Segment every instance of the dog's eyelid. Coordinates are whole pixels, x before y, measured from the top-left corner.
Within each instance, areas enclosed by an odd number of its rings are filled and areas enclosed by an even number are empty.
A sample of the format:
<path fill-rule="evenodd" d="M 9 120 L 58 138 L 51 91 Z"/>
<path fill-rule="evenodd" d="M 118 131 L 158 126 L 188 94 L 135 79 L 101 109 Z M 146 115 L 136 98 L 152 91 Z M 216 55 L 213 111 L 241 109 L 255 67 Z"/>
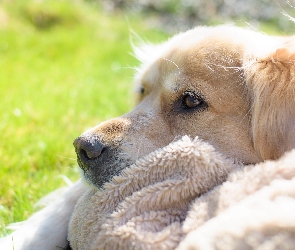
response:
<path fill-rule="evenodd" d="M 195 97 L 196 98 L 202 100 L 204 99 L 200 93 L 196 91 L 192 90 L 188 90 L 188 91 L 183 92 L 182 96 L 184 97 L 187 96 Z"/>

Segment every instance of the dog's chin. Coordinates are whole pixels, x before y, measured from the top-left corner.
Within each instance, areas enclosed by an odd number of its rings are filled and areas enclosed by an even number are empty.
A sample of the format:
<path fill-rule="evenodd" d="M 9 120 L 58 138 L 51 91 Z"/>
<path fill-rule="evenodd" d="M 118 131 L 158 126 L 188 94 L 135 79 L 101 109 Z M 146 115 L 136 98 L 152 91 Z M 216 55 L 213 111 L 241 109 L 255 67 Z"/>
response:
<path fill-rule="evenodd" d="M 114 157 L 110 157 L 110 158 L 103 160 L 105 161 L 99 160 L 95 161 L 90 164 L 88 163 L 87 165 L 78 158 L 78 163 L 82 171 L 84 179 L 92 186 L 99 189 L 103 189 L 104 188 L 104 184 L 112 180 L 113 177 L 116 176 L 120 175 L 123 170 L 128 167 L 133 163 L 130 159 L 125 159 Z"/>
<path fill-rule="evenodd" d="M 104 184 L 112 180 L 113 177 L 116 176 L 120 175 L 121 172 L 131 164 L 121 164 L 119 168 L 116 166 L 117 170 L 112 173 L 99 174 L 94 171 L 88 171 L 90 170 L 83 171 L 83 177 L 87 183 L 96 188 L 100 189 L 104 189 Z M 111 165 L 110 167 L 112 167 Z"/>

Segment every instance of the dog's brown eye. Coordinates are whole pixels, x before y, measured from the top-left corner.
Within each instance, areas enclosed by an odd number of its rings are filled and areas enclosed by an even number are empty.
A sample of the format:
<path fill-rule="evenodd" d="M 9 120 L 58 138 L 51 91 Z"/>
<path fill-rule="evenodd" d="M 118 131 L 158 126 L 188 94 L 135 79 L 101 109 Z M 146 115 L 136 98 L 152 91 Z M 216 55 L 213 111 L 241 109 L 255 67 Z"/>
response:
<path fill-rule="evenodd" d="M 204 103 L 202 99 L 194 94 L 192 93 L 186 93 L 183 97 L 183 101 L 182 103 L 184 107 L 184 108 L 188 109 L 195 108 L 202 105 Z"/>

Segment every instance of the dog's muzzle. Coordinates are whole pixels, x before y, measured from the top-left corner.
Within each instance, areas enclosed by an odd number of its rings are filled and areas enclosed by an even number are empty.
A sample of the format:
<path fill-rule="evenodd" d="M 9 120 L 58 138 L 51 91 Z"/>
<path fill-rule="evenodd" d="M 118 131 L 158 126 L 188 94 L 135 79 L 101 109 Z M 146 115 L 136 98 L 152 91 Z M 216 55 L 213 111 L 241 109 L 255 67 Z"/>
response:
<path fill-rule="evenodd" d="M 77 138 L 74 142 L 74 146 L 76 151 L 78 164 L 83 171 L 85 179 L 95 185 L 96 187 L 101 188 L 104 183 L 110 181 L 112 177 L 119 174 L 125 167 L 129 165 L 129 160 L 118 156 L 123 154 L 122 153 L 119 146 L 115 146 L 113 145 L 109 146 L 100 139 L 96 134 L 88 133 Z"/>

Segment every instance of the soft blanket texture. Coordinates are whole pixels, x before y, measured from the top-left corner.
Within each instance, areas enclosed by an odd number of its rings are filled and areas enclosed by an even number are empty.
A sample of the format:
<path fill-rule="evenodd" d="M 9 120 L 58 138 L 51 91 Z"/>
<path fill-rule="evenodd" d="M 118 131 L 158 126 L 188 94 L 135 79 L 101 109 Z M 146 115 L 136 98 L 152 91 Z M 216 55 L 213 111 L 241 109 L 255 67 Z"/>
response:
<path fill-rule="evenodd" d="M 186 136 L 182 139 L 154 152 L 139 160 L 118 177 L 114 177 L 112 181 L 106 184 L 102 190 L 89 190 L 81 197 L 76 206 L 70 222 L 68 238 L 73 249 L 196 249 L 295 249 L 295 151 L 292 151 L 277 161 L 270 161 L 252 166 L 244 167 L 224 157 L 215 151 L 213 147 L 197 139 L 192 140 Z"/>

